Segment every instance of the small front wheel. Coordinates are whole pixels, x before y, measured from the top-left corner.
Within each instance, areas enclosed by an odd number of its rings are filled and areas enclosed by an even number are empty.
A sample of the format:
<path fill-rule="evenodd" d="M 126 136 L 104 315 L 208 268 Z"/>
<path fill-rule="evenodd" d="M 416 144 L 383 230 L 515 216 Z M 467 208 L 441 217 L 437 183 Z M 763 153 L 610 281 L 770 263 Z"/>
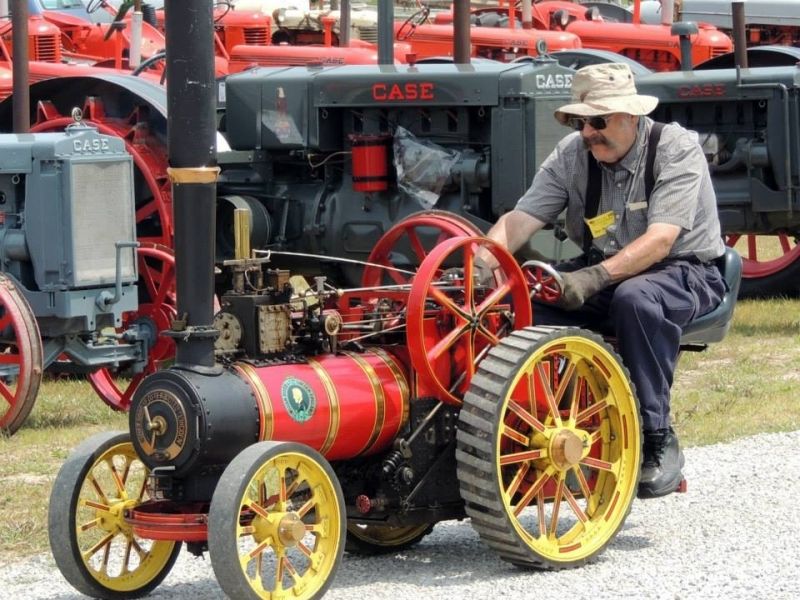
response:
<path fill-rule="evenodd" d="M 342 490 L 330 465 L 319 453 L 301 444 L 269 441 L 255 444 L 242 451 L 226 468 L 214 492 L 209 513 L 209 550 L 213 569 L 224 592 L 233 599 L 262 599 L 285 597 L 295 600 L 309 600 L 321 597 L 329 586 L 340 564 L 345 545 L 346 523 Z"/>
<path fill-rule="evenodd" d="M 87 596 L 111 600 L 144 596 L 157 587 L 171 570 L 181 549 L 181 542 L 147 540 L 135 535 L 124 516 L 147 499 L 147 480 L 150 472 L 137 457 L 128 433 L 110 432 L 91 437 L 76 448 L 61 468 L 55 480 L 50 499 L 48 526 L 51 549 L 59 570 L 73 587 Z"/>

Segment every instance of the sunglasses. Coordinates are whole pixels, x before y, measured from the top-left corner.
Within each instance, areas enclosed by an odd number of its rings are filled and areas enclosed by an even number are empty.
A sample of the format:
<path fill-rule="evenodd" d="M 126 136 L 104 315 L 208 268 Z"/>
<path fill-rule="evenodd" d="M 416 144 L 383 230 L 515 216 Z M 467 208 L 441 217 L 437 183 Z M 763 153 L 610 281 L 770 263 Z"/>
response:
<path fill-rule="evenodd" d="M 581 117 L 576 116 L 568 118 L 566 122 L 567 126 L 576 130 L 581 131 L 587 123 L 595 130 L 602 130 L 606 128 L 608 124 L 608 120 L 614 115 L 605 115 L 603 116 Z"/>

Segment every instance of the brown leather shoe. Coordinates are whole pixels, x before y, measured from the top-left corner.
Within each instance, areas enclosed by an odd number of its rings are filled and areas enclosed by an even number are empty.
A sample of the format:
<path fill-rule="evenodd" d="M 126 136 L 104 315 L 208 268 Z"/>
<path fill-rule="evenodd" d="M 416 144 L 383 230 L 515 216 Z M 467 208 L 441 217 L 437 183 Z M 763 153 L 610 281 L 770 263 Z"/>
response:
<path fill-rule="evenodd" d="M 681 469 L 685 463 L 685 459 L 674 431 L 670 428 L 658 430 L 654 432 L 645 432 L 644 437 L 643 458 L 642 469 L 638 491 L 638 498 L 652 498 L 664 496 L 677 491 L 683 478 Z"/>

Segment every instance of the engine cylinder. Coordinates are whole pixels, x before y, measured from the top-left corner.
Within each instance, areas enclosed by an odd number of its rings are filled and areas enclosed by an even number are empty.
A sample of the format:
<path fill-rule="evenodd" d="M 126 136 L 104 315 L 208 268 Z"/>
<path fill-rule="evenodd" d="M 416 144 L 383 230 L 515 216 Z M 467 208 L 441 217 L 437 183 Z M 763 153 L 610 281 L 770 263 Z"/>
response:
<path fill-rule="evenodd" d="M 389 446 L 407 420 L 409 405 L 409 388 L 406 374 L 398 361 L 388 353 L 376 349 L 361 353 L 349 353 L 309 357 L 306 363 L 257 367 L 245 362 L 234 363 L 234 368 L 249 385 L 258 402 L 260 418 L 259 440 L 289 440 L 309 445 L 330 460 L 346 459 L 379 452 Z"/>

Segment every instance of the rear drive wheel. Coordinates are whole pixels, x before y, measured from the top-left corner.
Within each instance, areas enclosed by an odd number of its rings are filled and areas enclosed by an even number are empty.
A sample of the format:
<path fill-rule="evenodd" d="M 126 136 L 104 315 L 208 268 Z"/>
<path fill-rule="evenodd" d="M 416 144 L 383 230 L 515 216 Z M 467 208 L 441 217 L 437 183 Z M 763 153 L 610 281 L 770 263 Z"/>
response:
<path fill-rule="evenodd" d="M 503 559 L 520 566 L 551 569 L 580 566 L 601 552 L 620 529 L 636 496 L 641 458 L 641 434 L 638 405 L 627 371 L 613 350 L 596 335 L 578 328 L 527 327 L 504 338 L 481 364 L 460 412 L 457 439 L 457 473 L 467 512 L 477 532 Z"/>

